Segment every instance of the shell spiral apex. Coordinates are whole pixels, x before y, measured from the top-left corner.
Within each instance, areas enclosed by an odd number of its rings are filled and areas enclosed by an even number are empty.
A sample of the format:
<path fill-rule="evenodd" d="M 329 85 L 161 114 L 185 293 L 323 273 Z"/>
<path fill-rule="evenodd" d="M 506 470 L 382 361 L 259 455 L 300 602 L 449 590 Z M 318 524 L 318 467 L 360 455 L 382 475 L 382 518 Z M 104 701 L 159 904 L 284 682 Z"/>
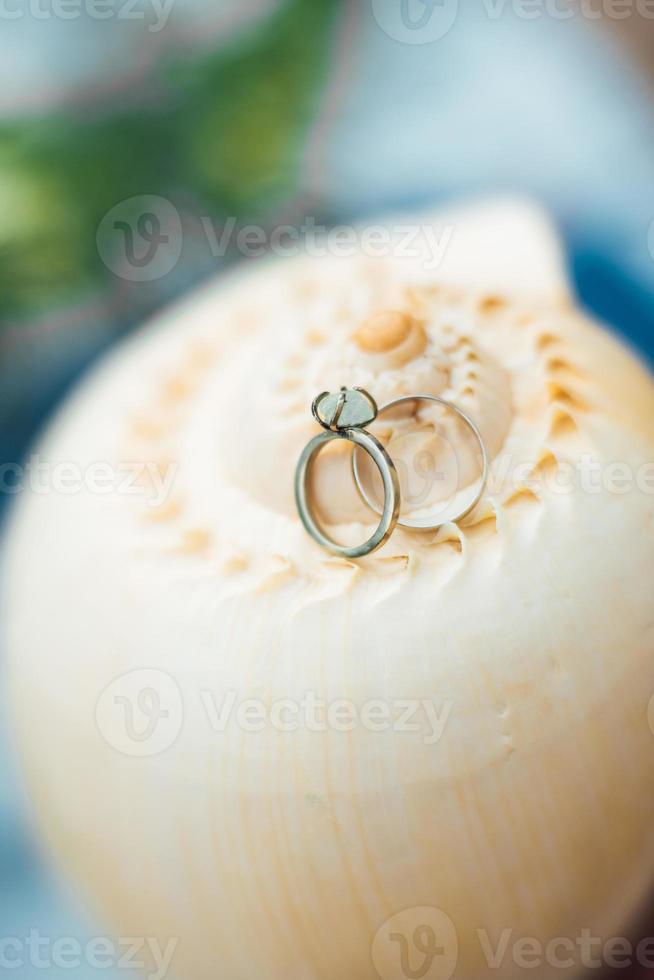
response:
<path fill-rule="evenodd" d="M 452 248 L 435 274 L 399 259 L 300 259 L 258 268 L 188 300 L 111 357 L 76 393 L 51 427 L 40 450 L 49 463 L 73 460 L 85 477 L 80 493 L 26 494 L 15 510 L 6 553 L 6 631 L 19 742 L 45 835 L 64 864 L 93 894 L 121 934 L 180 938 L 172 971 L 190 980 L 211 978 L 217 959 L 231 980 L 402 980 L 401 948 L 385 940 L 387 924 L 405 920 L 422 929 L 436 909 L 456 934 L 456 976 L 468 980 L 505 976 L 489 964 L 478 934 L 573 938 L 587 927 L 606 937 L 625 934 L 654 877 L 654 742 L 647 704 L 654 691 L 654 382 L 644 367 L 608 333 L 579 314 L 567 292 L 550 232 L 528 208 L 504 204 L 459 212 Z M 491 468 L 482 499 L 466 518 L 427 535 L 398 527 L 382 548 L 358 562 L 328 556 L 304 532 L 294 505 L 293 474 L 301 450 L 323 425 L 368 425 L 398 466 L 403 505 L 418 516 L 430 507 L 457 514 L 479 478 L 478 444 L 456 417 L 427 406 L 376 417 L 376 406 L 420 392 L 459 404 L 478 424 Z M 323 522 L 345 544 L 363 541 L 377 520 L 355 490 L 347 441 L 337 438 L 315 459 L 311 489 Z M 147 716 L 134 690 L 154 690 L 160 714 Z M 100 460 L 114 476 L 103 492 L 89 475 Z M 560 978 L 562 970 L 544 965 L 538 978 Z M 492 239 L 491 283 L 482 245 Z M 341 385 L 349 396 L 334 415 Z"/>

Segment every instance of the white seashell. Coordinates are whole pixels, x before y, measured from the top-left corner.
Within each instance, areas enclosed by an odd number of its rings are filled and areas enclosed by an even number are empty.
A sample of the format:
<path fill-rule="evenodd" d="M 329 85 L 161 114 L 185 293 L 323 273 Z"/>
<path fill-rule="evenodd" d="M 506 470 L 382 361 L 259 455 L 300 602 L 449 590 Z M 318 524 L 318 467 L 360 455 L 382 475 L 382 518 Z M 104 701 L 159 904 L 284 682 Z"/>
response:
<path fill-rule="evenodd" d="M 405 975 L 400 955 L 419 927 L 432 928 L 446 946 L 440 980 L 455 963 L 457 980 L 519 976 L 510 945 L 500 969 L 491 967 L 481 935 L 495 948 L 506 929 L 512 940 L 621 936 L 634 922 L 654 877 L 654 738 L 647 718 L 654 677 L 654 497 L 640 486 L 624 493 L 556 488 L 564 471 L 589 455 L 603 471 L 619 460 L 641 475 L 654 454 L 654 383 L 631 352 L 572 308 L 553 235 L 538 212 L 507 202 L 425 219 L 451 222 L 457 229 L 439 272 L 425 275 L 418 260 L 297 260 L 219 281 L 114 353 L 71 398 L 40 445 L 43 460 L 73 462 L 86 477 L 79 493 L 26 493 L 13 514 L 5 565 L 5 627 L 17 734 L 44 839 L 122 935 L 179 938 L 171 973 L 189 980 L 303 980 L 398 980 Z M 460 402 L 480 424 L 493 466 L 490 488 L 474 515 L 432 537 L 397 531 L 379 553 L 357 564 L 330 559 L 304 533 L 293 507 L 294 462 L 316 426 L 308 407 L 316 393 L 343 385 L 368 389 L 380 406 L 402 394 L 429 391 Z M 313 467 L 320 509 L 344 540 L 362 541 L 369 516 L 352 485 L 344 439 Z M 350 338 L 376 310 L 399 310 L 416 317 L 422 332 L 410 359 L 367 355 Z M 120 477 L 127 462 L 141 462 L 139 495 L 119 483 L 100 493 L 87 474 L 102 460 Z M 453 425 L 439 439 L 454 446 L 461 493 L 476 480 L 474 450 Z M 545 963 L 531 977 L 582 976 L 578 955 L 568 970 Z M 407 419 L 384 435 L 382 417 L 370 429 L 397 443 Z M 451 460 L 438 456 L 447 478 Z"/>

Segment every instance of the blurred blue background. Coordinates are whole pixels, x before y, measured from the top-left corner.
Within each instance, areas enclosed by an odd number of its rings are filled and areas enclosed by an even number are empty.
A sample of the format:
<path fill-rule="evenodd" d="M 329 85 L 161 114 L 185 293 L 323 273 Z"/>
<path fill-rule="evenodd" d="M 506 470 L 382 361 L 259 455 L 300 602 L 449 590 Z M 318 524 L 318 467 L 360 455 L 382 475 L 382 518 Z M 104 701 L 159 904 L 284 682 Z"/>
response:
<path fill-rule="evenodd" d="M 238 257 L 214 258 L 202 233 L 201 216 L 256 224 L 301 223 L 307 214 L 327 224 L 494 191 L 529 193 L 550 209 L 561 231 L 578 294 L 586 307 L 629 339 L 647 359 L 654 356 L 654 109 L 649 61 L 654 69 L 654 23 L 634 9 L 622 20 L 589 15 L 603 5 L 558 4 L 571 17 L 552 16 L 552 4 L 527 17 L 519 3 L 444 1 L 433 8 L 415 0 L 407 5 L 412 22 L 401 21 L 399 0 L 167 0 L 141 0 L 127 19 L 124 0 L 114 0 L 107 19 L 97 20 L 81 0 L 77 15 L 62 20 L 55 4 L 13 0 L 2 5 L 0 29 L 0 446 L 2 462 L 20 461 L 36 430 L 81 370 L 158 308 Z M 38 852 L 20 782 L 5 711 L 3 779 L 0 785 L 0 936 L 90 936 L 103 932 Z M 98 231 L 107 212 L 136 195 L 158 195 L 173 203 L 183 225 L 179 260 L 169 273 L 151 281 L 124 279 L 106 259 Z M 86 977 L 92 969 L 51 969 L 47 974 Z M 44 972 L 27 964 L 12 973 L 21 980 Z"/>

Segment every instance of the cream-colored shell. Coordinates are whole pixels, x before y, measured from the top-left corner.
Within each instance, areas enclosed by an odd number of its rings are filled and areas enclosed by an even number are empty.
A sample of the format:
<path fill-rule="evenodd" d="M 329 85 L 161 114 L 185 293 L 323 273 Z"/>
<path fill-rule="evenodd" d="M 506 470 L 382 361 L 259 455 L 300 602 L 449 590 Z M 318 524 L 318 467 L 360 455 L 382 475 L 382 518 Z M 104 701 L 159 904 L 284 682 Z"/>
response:
<path fill-rule="evenodd" d="M 626 348 L 574 310 L 552 234 L 541 216 L 522 204 L 499 203 L 436 216 L 454 230 L 441 267 L 426 272 L 417 258 L 298 259 L 264 266 L 212 285 L 115 352 L 72 397 L 38 449 L 42 460 L 77 463 L 146 461 L 175 476 L 171 492 L 157 505 L 136 493 L 31 493 L 19 501 L 9 535 L 5 610 L 16 726 L 43 833 L 64 866 L 87 890 L 121 935 L 179 937 L 172 973 L 189 980 L 364 980 L 405 976 L 390 947 L 384 965 L 372 940 L 384 922 L 403 910 L 434 906 L 448 915 L 458 934 L 458 979 L 520 975 L 510 956 L 499 972 L 488 967 L 478 932 L 540 938 L 620 935 L 633 922 L 654 875 L 654 738 L 647 721 L 654 686 L 654 496 L 646 492 L 556 493 L 558 469 L 588 454 L 604 465 L 623 460 L 635 471 L 654 458 L 654 384 Z M 316 430 L 309 404 L 318 391 L 362 384 L 380 401 L 423 390 L 457 401 L 478 420 L 496 475 L 477 510 L 461 524 L 427 536 L 397 531 L 383 549 L 358 564 L 328 557 L 306 536 L 293 509 L 292 480 L 297 454 Z M 282 731 L 268 723 L 260 733 L 210 723 L 206 692 L 219 707 L 224 696 L 300 703 L 308 691 L 330 702 L 431 700 L 447 723 L 437 742 L 420 730 Z M 125 713 L 97 709 L 103 691 L 123 675 L 143 668 L 169 675 L 182 697 L 183 722 L 172 745 L 145 757 L 123 753 Z M 347 461 L 338 450 L 321 458 L 315 481 L 323 512 L 343 539 L 362 540 L 370 519 L 351 486 Z M 409 360 L 362 349 L 355 336 L 367 319 L 383 310 L 409 316 L 420 340 Z M 527 462 L 518 483 L 500 478 L 505 461 Z M 554 977 L 583 973 L 578 964 L 566 971 L 546 965 L 529 976 Z M 463 485 L 475 480 L 473 457 L 463 462 Z"/>

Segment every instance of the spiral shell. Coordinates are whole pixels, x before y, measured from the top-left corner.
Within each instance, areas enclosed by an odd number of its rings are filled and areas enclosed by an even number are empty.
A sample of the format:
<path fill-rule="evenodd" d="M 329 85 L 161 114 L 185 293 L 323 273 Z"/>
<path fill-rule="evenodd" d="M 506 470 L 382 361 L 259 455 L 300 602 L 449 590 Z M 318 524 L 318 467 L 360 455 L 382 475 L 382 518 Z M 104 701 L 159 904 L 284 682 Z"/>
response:
<path fill-rule="evenodd" d="M 7 556 L 6 628 L 19 741 L 45 836 L 67 868 L 97 898 L 121 934 L 180 938 L 173 970 L 188 980 L 215 977 L 216 962 L 231 980 L 398 980 L 405 975 L 388 936 L 439 911 L 456 933 L 457 978 L 493 977 L 478 931 L 549 940 L 592 928 L 599 936 L 619 935 L 639 911 L 654 871 L 654 745 L 647 704 L 654 687 L 654 497 L 639 485 L 624 493 L 561 485 L 586 457 L 604 471 L 617 460 L 641 474 L 654 453 L 654 387 L 650 375 L 623 346 L 573 308 L 550 230 L 528 207 L 499 204 L 436 218 L 457 224 L 443 267 L 427 274 L 416 259 L 293 260 L 236 276 L 181 305 L 116 353 L 79 389 L 54 423 L 39 450 L 45 460 L 142 465 L 136 492 L 28 495 L 15 510 Z M 345 385 L 369 390 L 380 405 L 406 394 L 428 392 L 458 403 L 477 421 L 488 449 L 492 477 L 480 505 L 462 522 L 427 535 L 398 529 L 380 551 L 357 563 L 329 557 L 304 533 L 293 503 L 293 472 L 300 450 L 318 429 L 309 409 L 315 394 Z M 441 495 L 455 506 L 479 476 L 474 446 L 454 421 L 426 414 L 377 420 L 371 428 L 405 464 L 404 481 L 417 479 L 409 464 L 424 451 L 439 462 Z M 313 488 L 324 520 L 346 542 L 361 541 L 374 520 L 354 489 L 344 441 L 316 462 Z M 284 719 L 308 698 L 355 709 L 357 723 L 280 728 L 270 721 L 275 705 Z M 229 700 L 261 706 L 264 720 L 258 731 L 208 708 Z M 161 712 L 151 719 L 129 685 L 141 676 Z M 363 723 L 364 707 L 386 705 L 393 724 Z M 118 705 L 131 706 L 135 740 Z M 547 963 L 531 976 L 560 977 Z"/>

